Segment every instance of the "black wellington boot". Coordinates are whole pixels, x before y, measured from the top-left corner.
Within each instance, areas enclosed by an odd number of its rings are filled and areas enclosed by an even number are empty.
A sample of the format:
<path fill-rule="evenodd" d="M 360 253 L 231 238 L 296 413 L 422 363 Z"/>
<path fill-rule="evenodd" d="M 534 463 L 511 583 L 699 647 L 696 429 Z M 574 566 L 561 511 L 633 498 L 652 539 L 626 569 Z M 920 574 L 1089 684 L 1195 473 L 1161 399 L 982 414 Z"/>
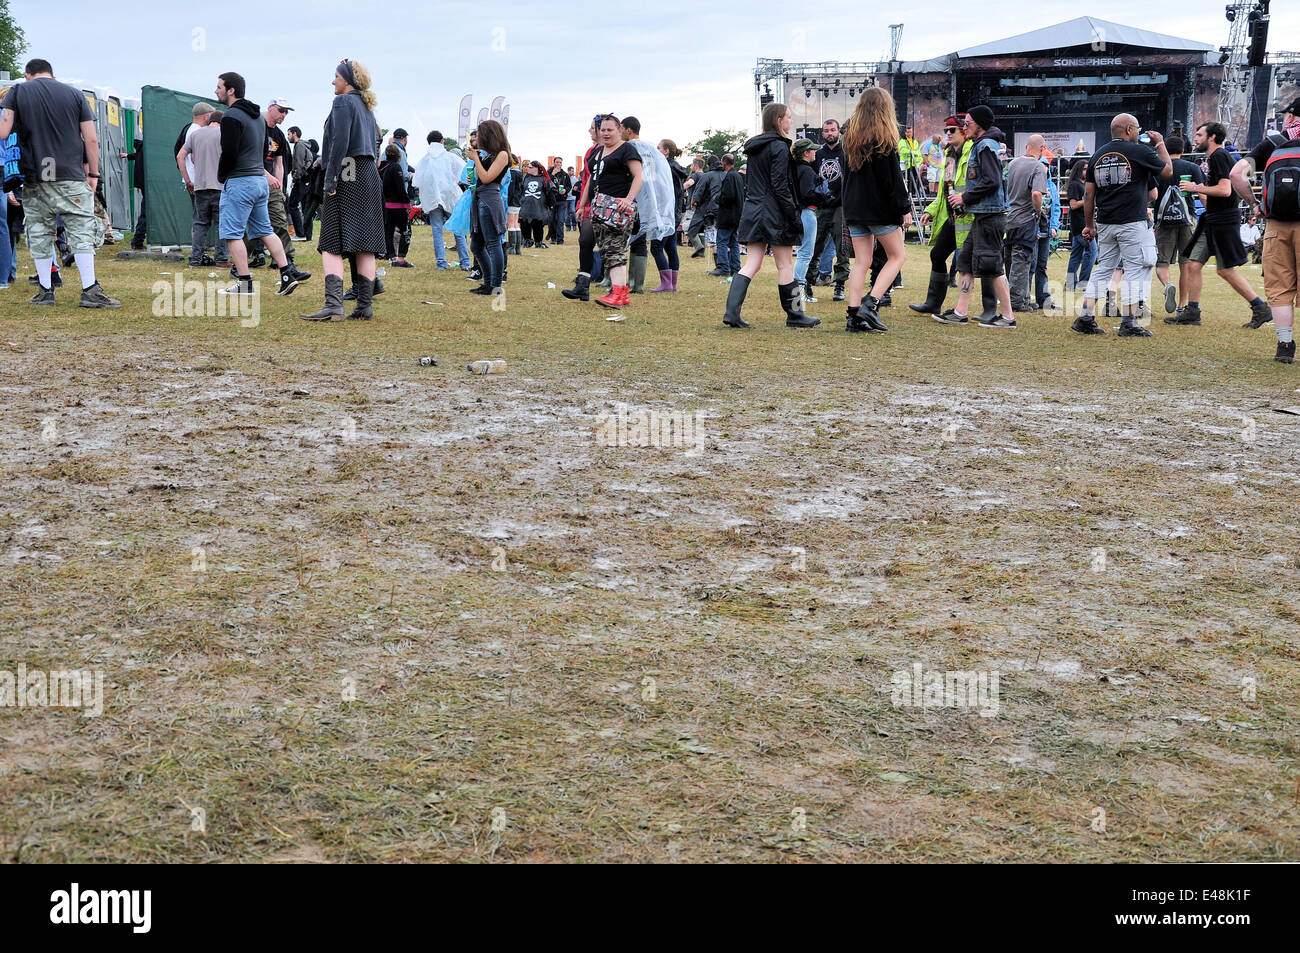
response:
<path fill-rule="evenodd" d="M 777 286 L 782 307 L 786 315 L 786 326 L 796 328 L 807 328 L 814 327 L 820 324 L 820 319 L 808 316 L 803 310 L 803 304 L 798 282 L 792 281 L 787 284 Z"/>
<path fill-rule="evenodd" d="M 742 274 L 738 274 L 734 276 L 729 289 L 726 310 L 723 321 L 725 325 L 736 328 L 746 328 L 751 326 L 741 317 L 741 309 L 749 287 L 750 279 Z"/>
<path fill-rule="evenodd" d="M 991 279 L 981 278 L 980 281 L 981 286 L 982 308 L 981 319 L 989 318 L 997 313 L 998 306 L 998 302 L 996 294 L 993 289 Z"/>
<path fill-rule="evenodd" d="M 948 275 L 944 272 L 932 272 L 930 276 L 926 301 L 919 305 L 911 304 L 907 307 L 920 314 L 936 315 L 942 312 L 948 284 Z"/>

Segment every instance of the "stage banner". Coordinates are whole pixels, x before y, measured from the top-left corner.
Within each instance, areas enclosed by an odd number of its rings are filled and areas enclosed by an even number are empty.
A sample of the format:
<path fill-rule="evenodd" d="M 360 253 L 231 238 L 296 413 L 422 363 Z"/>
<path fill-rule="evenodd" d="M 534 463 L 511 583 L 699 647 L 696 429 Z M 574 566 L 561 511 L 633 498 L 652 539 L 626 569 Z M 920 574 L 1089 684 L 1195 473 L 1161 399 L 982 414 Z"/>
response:
<path fill-rule="evenodd" d="M 1041 133 L 1049 150 L 1057 156 L 1068 156 L 1080 153 L 1092 154 L 1096 148 L 1096 132 L 1048 132 Z M 1028 140 L 1033 133 L 1027 132 L 1016 132 L 1015 137 L 1015 156 L 1024 155 Z"/>

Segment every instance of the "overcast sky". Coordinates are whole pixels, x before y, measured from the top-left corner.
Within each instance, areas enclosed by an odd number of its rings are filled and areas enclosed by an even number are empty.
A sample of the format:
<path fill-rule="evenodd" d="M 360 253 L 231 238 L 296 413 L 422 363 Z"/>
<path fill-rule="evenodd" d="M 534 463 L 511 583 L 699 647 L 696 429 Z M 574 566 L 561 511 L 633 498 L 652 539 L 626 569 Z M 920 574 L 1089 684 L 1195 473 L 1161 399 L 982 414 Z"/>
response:
<path fill-rule="evenodd" d="M 426 131 L 436 128 L 454 136 L 461 96 L 473 95 L 473 115 L 500 95 L 510 104 L 511 147 L 526 158 L 562 154 L 568 163 L 589 144 L 584 129 L 597 110 L 640 117 L 645 139 L 673 138 L 683 146 L 709 128 L 755 129 L 753 68 L 759 56 L 794 61 L 886 59 L 891 21 L 904 21 L 900 59 L 925 59 L 1084 15 L 1218 45 L 1229 39 L 1223 0 L 1094 0 L 1079 4 L 1006 0 L 993 4 L 885 4 L 851 0 L 716 3 L 667 0 L 645 4 L 570 3 L 364 4 L 323 0 L 283 4 L 166 4 L 128 0 L 107 4 L 82 0 L 10 0 L 11 13 L 27 33 L 27 55 L 50 59 L 58 77 L 136 97 L 146 83 L 211 96 L 219 73 L 231 69 L 246 76 L 249 98 L 260 105 L 284 96 L 297 108 L 289 121 L 317 140 L 330 105 L 333 69 L 343 56 L 363 60 L 373 73 L 380 125 L 410 131 L 412 163 L 422 154 Z M 1273 2 L 1270 49 L 1300 48 L 1300 1 Z"/>

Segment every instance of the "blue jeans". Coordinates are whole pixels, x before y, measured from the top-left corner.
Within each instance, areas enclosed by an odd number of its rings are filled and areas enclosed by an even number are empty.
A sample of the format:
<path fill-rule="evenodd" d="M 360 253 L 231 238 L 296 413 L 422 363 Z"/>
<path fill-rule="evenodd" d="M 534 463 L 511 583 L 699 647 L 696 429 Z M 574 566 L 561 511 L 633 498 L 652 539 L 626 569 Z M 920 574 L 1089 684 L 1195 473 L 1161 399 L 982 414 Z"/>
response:
<path fill-rule="evenodd" d="M 15 264 L 14 248 L 10 243 L 10 235 L 8 225 L 8 196 L 0 189 L 0 284 L 8 284 L 14 278 Z"/>
<path fill-rule="evenodd" d="M 428 216 L 431 224 L 437 267 L 442 270 L 447 268 L 445 237 L 443 233 L 447 215 L 439 206 L 429 211 Z M 471 267 L 467 240 L 463 235 L 454 235 L 460 269 L 468 271 Z"/>
<path fill-rule="evenodd" d="M 817 225 L 816 214 L 813 209 L 806 208 L 801 211 L 801 220 L 803 228 L 803 238 L 797 249 L 794 272 L 796 282 L 802 285 L 806 282 L 808 267 L 812 258 L 817 236 Z"/>
<path fill-rule="evenodd" d="M 578 223 L 576 217 L 576 196 L 570 196 L 567 201 L 567 228 L 574 229 L 578 228 Z"/>
<path fill-rule="evenodd" d="M 1067 267 L 1067 273 L 1070 284 L 1087 283 L 1091 275 L 1092 268 L 1096 260 L 1097 248 L 1095 239 L 1086 241 L 1079 235 L 1073 235 L 1071 241 L 1071 248 L 1069 260 Z"/>
<path fill-rule="evenodd" d="M 818 273 L 827 275 L 831 274 L 838 246 L 838 240 L 828 240 L 821 256 L 818 262 Z"/>
<path fill-rule="evenodd" d="M 717 231 L 716 256 L 718 269 L 734 276 L 740 269 L 740 251 L 737 236 L 737 228 L 724 229 L 718 226 Z"/>

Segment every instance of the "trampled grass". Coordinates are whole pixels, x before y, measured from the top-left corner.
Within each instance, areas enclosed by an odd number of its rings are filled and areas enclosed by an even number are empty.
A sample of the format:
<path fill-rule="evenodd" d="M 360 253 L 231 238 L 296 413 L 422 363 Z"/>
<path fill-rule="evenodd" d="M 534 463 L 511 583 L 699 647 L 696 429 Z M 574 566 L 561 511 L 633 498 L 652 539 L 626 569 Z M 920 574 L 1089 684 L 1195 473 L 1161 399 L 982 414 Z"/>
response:
<path fill-rule="evenodd" d="M 1245 307 L 1208 271 L 1202 328 L 1166 329 L 1157 308 L 1153 340 L 1080 339 L 1062 315 L 1023 315 L 1015 333 L 941 326 L 902 307 L 922 297 L 929 260 L 913 245 L 887 336 L 844 334 L 842 305 L 809 306 L 825 323 L 812 333 L 783 328 L 770 261 L 754 284 L 744 333 L 720 325 L 725 289 L 686 259 L 679 294 L 636 297 L 623 322 L 558 295 L 576 271 L 576 243 L 512 257 L 504 312 L 471 295 L 459 272 L 435 272 L 427 229 L 419 229 L 411 272 L 390 268 L 374 321 L 311 325 L 295 317 L 320 305 L 319 257 L 296 246 L 313 279 L 287 299 L 264 295 L 256 328 L 229 317 L 154 317 L 151 286 L 179 264 L 100 259 L 100 277 L 122 311 L 80 311 L 68 290 L 54 309 L 26 308 L 26 286 L 0 292 L 5 504 L 0 513 L 0 669 L 103 669 L 104 715 L 64 709 L 0 708 L 0 840 L 5 858 L 29 861 L 1261 860 L 1297 858 L 1300 614 L 1293 606 L 1298 419 L 1274 411 L 1300 403 L 1300 369 L 1272 363 L 1273 330 L 1244 331 Z M 926 671 L 999 672 L 998 711 L 894 705 L 890 679 L 920 663 Z M 701 420 L 705 449 L 602 445 L 597 427 L 620 406 Z M 470 377 L 467 361 L 502 357 L 506 375 Z"/>

